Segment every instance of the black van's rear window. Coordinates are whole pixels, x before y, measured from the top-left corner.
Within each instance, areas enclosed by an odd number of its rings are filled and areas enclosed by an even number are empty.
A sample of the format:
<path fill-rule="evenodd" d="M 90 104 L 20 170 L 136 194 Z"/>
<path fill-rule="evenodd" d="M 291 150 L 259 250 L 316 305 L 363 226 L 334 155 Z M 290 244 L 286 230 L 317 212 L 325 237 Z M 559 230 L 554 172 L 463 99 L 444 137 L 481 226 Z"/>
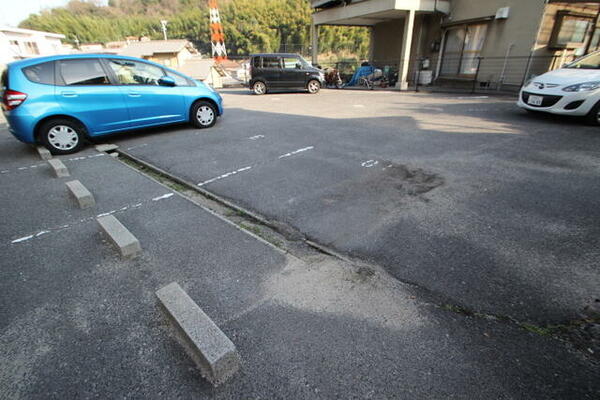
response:
<path fill-rule="evenodd" d="M 37 83 L 50 84 L 54 84 L 54 62 L 52 61 L 38 64 L 24 68 L 23 67 L 23 71 L 26 77 L 31 81 Z"/>

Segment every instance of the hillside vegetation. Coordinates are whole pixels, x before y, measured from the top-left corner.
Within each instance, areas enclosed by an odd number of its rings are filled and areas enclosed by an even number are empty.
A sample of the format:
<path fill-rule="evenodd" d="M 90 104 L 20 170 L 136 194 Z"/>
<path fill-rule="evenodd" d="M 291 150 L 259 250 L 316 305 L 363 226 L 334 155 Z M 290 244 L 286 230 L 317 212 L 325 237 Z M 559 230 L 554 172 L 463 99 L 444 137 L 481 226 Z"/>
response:
<path fill-rule="evenodd" d="M 147 36 L 153 39 L 162 39 L 160 19 L 168 19 L 168 37 L 190 39 L 204 52 L 210 51 L 209 14 L 207 0 L 109 0 L 108 5 L 87 1 L 71 1 L 64 7 L 55 8 L 31 15 L 21 23 L 20 27 L 66 34 L 66 42 L 75 43 L 105 42 L 122 40 L 127 36 Z M 263 51 L 286 51 L 308 53 L 310 44 L 310 9 L 308 0 L 220 0 L 221 17 L 224 27 L 228 52 L 233 55 L 242 55 Z M 368 50 L 369 33 L 364 27 L 322 27 L 320 35 L 320 50 L 324 53 L 351 54 L 364 59 Z"/>

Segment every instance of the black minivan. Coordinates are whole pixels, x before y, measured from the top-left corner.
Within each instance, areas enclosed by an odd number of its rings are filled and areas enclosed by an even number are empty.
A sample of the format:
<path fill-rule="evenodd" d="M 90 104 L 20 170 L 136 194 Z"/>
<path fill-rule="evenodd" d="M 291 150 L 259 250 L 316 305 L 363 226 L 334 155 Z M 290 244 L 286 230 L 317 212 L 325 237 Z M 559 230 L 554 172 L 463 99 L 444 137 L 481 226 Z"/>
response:
<path fill-rule="evenodd" d="M 257 95 L 262 95 L 273 89 L 305 89 L 312 94 L 318 93 L 324 81 L 324 75 L 322 71 L 312 66 L 298 54 L 284 53 L 271 53 L 267 54 L 253 54 L 250 61 L 251 77 L 249 84 L 250 89 Z"/>

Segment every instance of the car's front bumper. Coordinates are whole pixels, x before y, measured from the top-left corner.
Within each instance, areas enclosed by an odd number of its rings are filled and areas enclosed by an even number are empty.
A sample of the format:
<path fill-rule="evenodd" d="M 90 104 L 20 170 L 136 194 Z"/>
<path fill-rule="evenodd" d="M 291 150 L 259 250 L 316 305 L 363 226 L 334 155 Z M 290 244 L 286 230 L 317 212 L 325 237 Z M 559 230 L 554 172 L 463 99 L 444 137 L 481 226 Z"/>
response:
<path fill-rule="evenodd" d="M 539 111 L 562 115 L 586 116 L 594 106 L 600 99 L 600 91 L 584 92 L 565 92 L 559 89 L 551 90 L 539 90 L 530 87 L 526 87 L 520 91 L 517 105 L 522 108 L 534 111 Z M 543 101 L 541 106 L 528 104 L 529 96 L 541 96 Z"/>

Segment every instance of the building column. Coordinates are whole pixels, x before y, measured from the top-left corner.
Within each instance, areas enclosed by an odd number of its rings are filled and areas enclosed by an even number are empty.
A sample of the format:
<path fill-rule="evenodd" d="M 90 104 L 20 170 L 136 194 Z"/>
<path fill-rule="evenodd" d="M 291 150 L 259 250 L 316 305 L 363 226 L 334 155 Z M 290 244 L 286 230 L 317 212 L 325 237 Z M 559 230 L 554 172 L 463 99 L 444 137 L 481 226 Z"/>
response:
<path fill-rule="evenodd" d="M 370 29 L 370 37 L 369 50 L 368 59 L 370 63 L 373 63 L 374 61 L 375 40 L 375 26 L 371 26 Z"/>
<path fill-rule="evenodd" d="M 319 26 L 314 24 L 314 20 L 311 24 L 310 32 L 311 38 L 311 48 L 312 62 L 313 66 L 318 64 L 319 42 Z"/>
<path fill-rule="evenodd" d="M 408 90 L 408 77 L 413 36 L 416 11 L 411 9 L 407 14 L 404 24 L 404 33 L 402 43 L 401 57 L 399 65 L 399 70 L 398 81 L 396 84 L 396 88 L 403 90 Z"/>

